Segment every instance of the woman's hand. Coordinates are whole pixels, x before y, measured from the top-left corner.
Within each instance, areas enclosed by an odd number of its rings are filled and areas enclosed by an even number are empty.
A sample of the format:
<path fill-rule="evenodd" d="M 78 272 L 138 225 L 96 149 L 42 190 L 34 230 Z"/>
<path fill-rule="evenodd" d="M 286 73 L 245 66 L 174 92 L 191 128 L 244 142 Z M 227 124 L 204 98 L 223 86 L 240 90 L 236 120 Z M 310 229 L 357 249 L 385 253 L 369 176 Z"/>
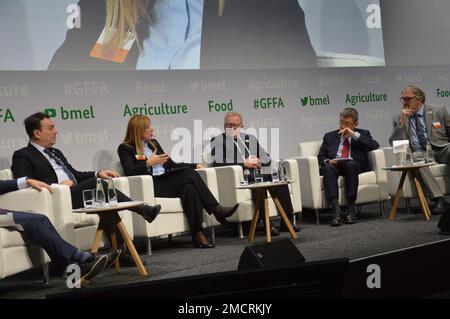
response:
<path fill-rule="evenodd" d="M 156 165 L 163 165 L 169 158 L 170 157 L 166 154 L 160 154 L 162 155 L 153 154 L 152 157 L 147 160 L 147 166 L 150 167 Z"/>

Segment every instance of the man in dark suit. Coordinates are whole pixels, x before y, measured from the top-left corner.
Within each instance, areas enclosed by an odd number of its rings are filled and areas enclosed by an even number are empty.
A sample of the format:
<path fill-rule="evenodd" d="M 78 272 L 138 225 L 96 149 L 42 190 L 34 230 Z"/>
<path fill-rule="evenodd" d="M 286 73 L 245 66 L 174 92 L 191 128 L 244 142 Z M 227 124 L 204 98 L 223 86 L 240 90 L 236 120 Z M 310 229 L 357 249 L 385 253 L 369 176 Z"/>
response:
<path fill-rule="evenodd" d="M 216 167 L 220 166 L 239 165 L 245 170 L 248 170 L 249 174 L 248 176 L 249 182 L 254 182 L 254 178 L 256 170 L 266 171 L 270 169 L 271 163 L 270 155 L 262 148 L 255 136 L 239 132 L 244 127 L 242 117 L 238 112 L 229 112 L 225 115 L 224 122 L 224 127 L 225 131 L 223 134 L 216 136 L 211 139 L 211 152 L 212 166 Z M 272 190 L 277 193 L 278 197 L 283 208 L 288 216 L 292 216 L 293 209 L 288 186 L 281 186 Z M 272 179 L 270 172 L 261 175 L 264 181 L 271 181 Z M 280 227 L 280 231 L 289 231 L 282 221 Z M 256 201 L 256 193 L 252 191 L 252 197 L 254 204 Z M 278 235 L 278 231 L 272 227 L 272 234 Z M 299 232 L 298 226 L 293 225 L 294 231 Z M 264 211 L 264 207 L 260 207 L 261 211 Z"/>
<path fill-rule="evenodd" d="M 359 174 L 370 170 L 367 152 L 377 149 L 379 146 L 378 142 L 374 140 L 368 130 L 358 129 L 358 112 L 353 108 L 345 108 L 340 114 L 340 122 L 339 129 L 325 134 L 323 140 L 318 156 L 320 169 L 320 173 L 323 177 L 323 182 L 326 198 L 332 207 L 333 213 L 333 218 L 331 222 L 331 226 L 341 226 L 343 222 L 342 213 L 339 206 L 338 179 L 339 175 L 344 177 L 347 202 L 347 208 L 348 214 L 346 218 L 346 223 L 351 224 L 355 223 L 357 219 L 355 205 L 358 187 L 358 176 Z"/>
<path fill-rule="evenodd" d="M 105 255 L 95 255 L 89 252 L 84 252 L 79 250 L 75 247 L 63 240 L 49 220 L 47 216 L 38 213 L 22 212 L 0 209 L 0 227 L 6 227 L 15 229 L 23 233 L 24 237 L 30 241 L 42 247 L 47 253 L 52 261 L 57 264 L 66 265 L 74 263 L 79 264 L 82 276 L 81 281 L 90 280 L 101 272 L 108 264 L 112 265 L 120 254 L 120 250 L 114 251 Z M 28 187 L 31 187 L 39 191 L 45 188 L 52 193 L 52 188 L 47 184 L 37 180 L 25 178 L 20 178 L 16 180 L 0 180 L 0 195 Z"/>
<path fill-rule="evenodd" d="M 107 170 L 102 170 L 97 172 L 91 171 L 82 172 L 75 169 L 71 166 L 61 151 L 52 147 L 56 142 L 57 131 L 54 122 L 44 113 L 38 112 L 25 119 L 24 123 L 27 133 L 30 138 L 30 142 L 27 147 L 21 149 L 14 152 L 12 162 L 12 171 L 15 178 L 26 177 L 42 181 L 48 184 L 63 184 L 70 187 L 72 201 L 72 205 L 74 209 L 83 207 L 82 191 L 88 189 L 93 189 L 96 185 L 96 177 L 102 178 L 117 177 L 118 173 Z M 140 215 L 149 222 L 153 222 L 160 210 L 160 205 L 153 206 L 143 205 L 145 206 L 129 209 Z M 131 201 L 132 200 L 119 191 L 117 193 L 119 202 Z M 123 245 L 123 239 L 119 234 L 118 239 L 118 245 Z M 123 264 L 128 264 L 124 260 Z"/>

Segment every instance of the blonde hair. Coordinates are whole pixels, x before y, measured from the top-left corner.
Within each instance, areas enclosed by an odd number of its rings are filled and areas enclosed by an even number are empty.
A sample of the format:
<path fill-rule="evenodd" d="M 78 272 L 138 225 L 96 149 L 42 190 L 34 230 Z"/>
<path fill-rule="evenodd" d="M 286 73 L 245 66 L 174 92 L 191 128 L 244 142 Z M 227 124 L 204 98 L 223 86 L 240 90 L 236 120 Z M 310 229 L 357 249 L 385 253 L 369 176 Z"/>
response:
<path fill-rule="evenodd" d="M 150 120 L 147 116 L 139 115 L 135 115 L 130 118 L 127 126 L 126 133 L 123 143 L 127 144 L 136 148 L 137 155 L 144 155 L 143 147 L 144 149 L 143 140 L 143 134 L 146 128 L 150 126 Z"/>
<path fill-rule="evenodd" d="M 150 18 L 147 13 L 147 10 L 152 0 L 106 0 L 106 8 L 105 37 L 104 44 L 102 47 L 102 54 L 105 56 L 112 56 L 116 54 L 121 47 L 129 38 L 128 36 L 129 32 L 136 38 L 140 50 L 142 50 L 139 40 L 137 30 L 137 25 L 141 17 L 145 17 L 150 22 Z M 218 7 L 218 16 L 223 16 L 226 0 L 219 0 Z"/>
<path fill-rule="evenodd" d="M 106 0 L 106 11 L 105 34 L 104 44 L 102 47 L 102 54 L 106 56 L 114 56 L 124 43 L 129 40 L 129 32 L 136 38 L 140 50 L 141 50 L 137 30 L 137 26 L 139 19 L 143 16 L 150 20 L 150 19 L 146 12 L 149 5 L 149 0 Z"/>

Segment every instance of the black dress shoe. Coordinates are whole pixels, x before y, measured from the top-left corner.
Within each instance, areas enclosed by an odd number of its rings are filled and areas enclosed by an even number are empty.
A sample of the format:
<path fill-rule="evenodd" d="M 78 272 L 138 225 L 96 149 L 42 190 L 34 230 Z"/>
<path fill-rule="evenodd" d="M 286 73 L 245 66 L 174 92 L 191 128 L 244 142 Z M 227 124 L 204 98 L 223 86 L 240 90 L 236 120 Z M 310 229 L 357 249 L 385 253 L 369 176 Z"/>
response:
<path fill-rule="evenodd" d="M 225 219 L 228 217 L 232 216 L 237 210 L 239 206 L 239 204 L 237 204 L 232 207 L 225 207 L 218 205 L 216 209 L 213 214 L 215 216 L 216 220 L 220 223 L 224 225 L 228 223 L 229 222 Z"/>
<path fill-rule="evenodd" d="M 272 226 L 270 228 L 270 233 L 272 237 L 277 236 L 279 236 L 279 232 L 276 227 Z M 266 233 L 265 227 L 264 227 L 261 229 L 261 233 L 264 234 Z"/>
<path fill-rule="evenodd" d="M 281 232 L 289 232 L 289 230 L 284 222 L 282 221 L 280 225 L 279 230 Z M 294 232 L 298 232 L 300 231 L 300 227 L 291 223 L 292 229 L 293 227 Z"/>
<path fill-rule="evenodd" d="M 215 245 L 211 243 L 205 243 L 193 242 L 193 248 L 199 248 L 204 249 L 215 248 Z"/>
<path fill-rule="evenodd" d="M 444 198 L 440 198 L 437 202 L 437 203 L 436 207 L 432 210 L 432 214 L 434 215 L 438 215 L 442 214 L 446 212 L 450 205 Z"/>
<path fill-rule="evenodd" d="M 150 223 L 156 218 L 159 213 L 161 209 L 161 204 L 160 206 L 159 204 L 154 206 L 144 205 L 143 207 L 139 207 L 139 210 L 135 212 L 139 214 L 149 223 Z"/>
<path fill-rule="evenodd" d="M 338 206 L 334 208 L 333 217 L 331 221 L 330 226 L 334 227 L 341 226 L 342 226 L 343 223 L 342 214 L 341 210 L 339 206 Z"/>

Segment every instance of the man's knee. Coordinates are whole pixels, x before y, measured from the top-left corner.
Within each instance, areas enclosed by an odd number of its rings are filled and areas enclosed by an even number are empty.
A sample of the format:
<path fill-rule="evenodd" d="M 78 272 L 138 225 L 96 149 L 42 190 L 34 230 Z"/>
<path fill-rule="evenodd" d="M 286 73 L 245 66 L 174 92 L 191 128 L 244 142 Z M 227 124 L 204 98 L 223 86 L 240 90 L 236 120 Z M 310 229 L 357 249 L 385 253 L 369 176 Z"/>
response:
<path fill-rule="evenodd" d="M 348 161 L 344 164 L 344 168 L 346 171 L 355 172 L 358 174 L 359 174 L 360 170 L 360 166 L 358 162 L 353 160 L 349 161 Z"/>
<path fill-rule="evenodd" d="M 338 171 L 337 170 L 334 166 L 330 165 L 326 165 L 321 168 L 321 175 L 326 176 L 338 175 Z"/>

